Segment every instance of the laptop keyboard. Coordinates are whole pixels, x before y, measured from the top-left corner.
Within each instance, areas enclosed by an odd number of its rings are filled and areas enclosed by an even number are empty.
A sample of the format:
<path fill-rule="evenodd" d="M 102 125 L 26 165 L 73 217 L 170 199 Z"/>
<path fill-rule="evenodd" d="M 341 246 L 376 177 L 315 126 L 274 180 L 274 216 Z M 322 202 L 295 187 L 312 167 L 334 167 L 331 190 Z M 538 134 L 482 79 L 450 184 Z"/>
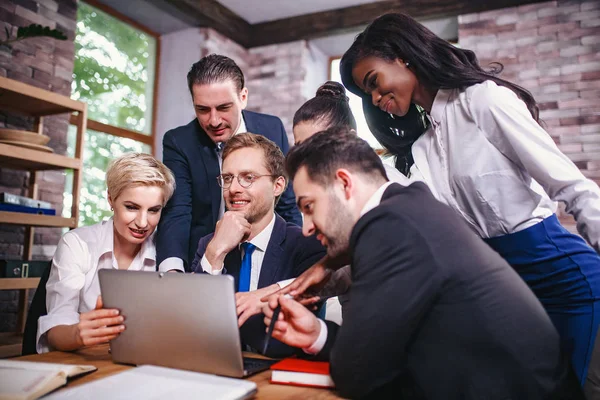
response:
<path fill-rule="evenodd" d="M 271 368 L 269 367 L 280 360 L 261 359 L 248 357 L 243 357 L 245 376 L 249 376 L 268 369 Z"/>

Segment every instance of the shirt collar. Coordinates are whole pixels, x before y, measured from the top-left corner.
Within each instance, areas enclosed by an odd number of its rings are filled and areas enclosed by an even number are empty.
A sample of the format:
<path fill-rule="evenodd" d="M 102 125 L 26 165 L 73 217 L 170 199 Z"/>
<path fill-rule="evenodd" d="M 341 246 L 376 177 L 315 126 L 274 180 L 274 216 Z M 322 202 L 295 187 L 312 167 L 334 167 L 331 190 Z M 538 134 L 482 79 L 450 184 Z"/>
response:
<path fill-rule="evenodd" d="M 243 117 L 243 114 L 241 114 L 240 117 L 240 125 L 239 125 L 237 130 L 234 135 L 238 135 L 236 134 L 241 133 L 247 132 L 247 128 Z"/>
<path fill-rule="evenodd" d="M 113 253 L 114 247 L 114 227 L 113 216 L 109 219 L 101 222 L 100 249 L 99 257 L 100 257 L 108 253 Z M 148 259 L 156 262 L 156 254 L 155 241 L 156 229 L 142 244 L 139 254 L 143 259 Z"/>
<path fill-rule="evenodd" d="M 275 219 L 275 215 L 276 214 L 272 213 L 272 218 L 268 225 L 259 233 L 251 240 L 249 242 L 256 246 L 257 249 L 265 252 L 269 242 L 274 228 Z"/>
<path fill-rule="evenodd" d="M 382 197 L 385 191 L 393 182 L 388 181 L 378 188 L 365 204 L 362 210 L 360 215 L 361 217 L 369 211 L 376 207 L 380 204 Z"/>
<path fill-rule="evenodd" d="M 443 113 L 446 106 L 449 101 L 454 89 L 439 89 L 435 97 L 433 102 L 431 111 L 430 116 L 433 120 L 432 123 L 439 124 L 442 120 Z"/>

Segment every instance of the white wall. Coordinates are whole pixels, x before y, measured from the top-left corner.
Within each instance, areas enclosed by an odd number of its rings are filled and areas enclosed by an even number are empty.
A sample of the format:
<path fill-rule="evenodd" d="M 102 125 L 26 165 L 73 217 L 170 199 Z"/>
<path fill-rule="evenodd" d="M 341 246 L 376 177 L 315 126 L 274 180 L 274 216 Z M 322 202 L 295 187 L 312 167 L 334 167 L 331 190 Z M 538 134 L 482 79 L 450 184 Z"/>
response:
<path fill-rule="evenodd" d="M 302 90 L 302 95 L 307 99 L 314 97 L 317 89 L 328 79 L 329 65 L 329 56 L 324 53 L 320 48 L 309 42 L 307 44 L 307 58 L 306 73 Z"/>
<path fill-rule="evenodd" d="M 159 72 L 157 104 L 155 150 L 155 156 L 162 161 L 162 139 L 166 131 L 188 123 L 195 117 L 191 97 L 187 85 L 187 74 L 192 64 L 198 61 L 201 57 L 201 46 L 205 38 L 197 27 L 166 34 L 161 36 L 161 52 L 159 64 Z"/>

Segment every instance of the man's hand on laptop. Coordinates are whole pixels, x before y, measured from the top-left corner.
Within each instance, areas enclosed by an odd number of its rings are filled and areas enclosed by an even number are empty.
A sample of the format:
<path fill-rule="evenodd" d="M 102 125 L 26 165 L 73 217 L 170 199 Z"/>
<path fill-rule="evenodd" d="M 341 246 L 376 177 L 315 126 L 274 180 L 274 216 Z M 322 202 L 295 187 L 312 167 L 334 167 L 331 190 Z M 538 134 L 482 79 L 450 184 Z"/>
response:
<path fill-rule="evenodd" d="M 308 269 L 295 279 L 292 283 L 270 295 L 262 298 L 261 301 L 265 302 L 270 300 L 270 298 L 277 297 L 281 295 L 289 294 L 302 304 L 306 306 L 312 305 L 320 300 L 320 298 L 317 294 L 329 280 L 332 271 L 328 269 L 322 264 L 320 259 L 320 261 Z"/>
<path fill-rule="evenodd" d="M 267 297 L 279 289 L 279 285 L 276 283 L 267 287 L 253 291 L 245 292 L 236 292 L 236 304 L 238 319 L 238 326 L 240 327 L 252 316 L 260 313 L 265 303 L 260 298 Z"/>
<path fill-rule="evenodd" d="M 217 222 L 214 235 L 207 247 L 205 254 L 208 261 L 213 268 L 223 265 L 224 260 L 227 254 L 246 239 L 250 233 L 251 225 L 240 212 L 226 211 L 221 220 Z"/>

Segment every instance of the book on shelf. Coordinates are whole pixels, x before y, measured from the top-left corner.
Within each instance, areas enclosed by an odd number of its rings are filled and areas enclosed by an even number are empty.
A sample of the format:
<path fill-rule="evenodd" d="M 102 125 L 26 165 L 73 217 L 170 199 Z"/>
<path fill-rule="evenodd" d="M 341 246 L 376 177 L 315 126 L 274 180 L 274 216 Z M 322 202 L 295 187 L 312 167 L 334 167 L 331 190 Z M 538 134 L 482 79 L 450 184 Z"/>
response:
<path fill-rule="evenodd" d="M 25 400 L 38 398 L 66 384 L 68 378 L 73 377 L 88 372 L 94 371 L 98 368 L 88 365 L 74 365 L 8 360 L 0 360 L 0 399 L 20 399 Z"/>
<path fill-rule="evenodd" d="M 30 207 L 51 209 L 52 207 L 51 203 L 44 201 L 33 199 L 26 197 L 5 192 L 0 192 L 0 203 L 6 203 L 20 205 Z"/>
<path fill-rule="evenodd" d="M 18 278 L 41 277 L 46 269 L 50 268 L 52 261 L 30 260 L 8 260 L 0 259 L 0 278 Z"/>
<path fill-rule="evenodd" d="M 245 380 L 222 377 L 208 374 L 147 365 L 143 365 L 129 370 L 58 392 L 44 398 L 48 400 L 59 399 L 73 399 L 100 400 L 117 398 L 122 399 L 195 399 L 195 398 L 228 400 L 252 398 L 257 391 L 257 386 L 255 382 Z"/>
<path fill-rule="evenodd" d="M 271 383 L 295 385 L 300 386 L 306 386 L 324 388 L 333 388 L 335 385 L 329 373 L 330 364 L 328 362 L 316 361 L 311 361 L 293 358 L 287 358 L 271 366 L 272 373 L 271 378 Z"/>
<path fill-rule="evenodd" d="M 47 215 L 56 215 L 56 210 L 54 209 L 42 208 L 32 207 L 14 204 L 8 203 L 0 203 L 0 211 L 4 211 L 26 213 L 32 214 Z"/>

